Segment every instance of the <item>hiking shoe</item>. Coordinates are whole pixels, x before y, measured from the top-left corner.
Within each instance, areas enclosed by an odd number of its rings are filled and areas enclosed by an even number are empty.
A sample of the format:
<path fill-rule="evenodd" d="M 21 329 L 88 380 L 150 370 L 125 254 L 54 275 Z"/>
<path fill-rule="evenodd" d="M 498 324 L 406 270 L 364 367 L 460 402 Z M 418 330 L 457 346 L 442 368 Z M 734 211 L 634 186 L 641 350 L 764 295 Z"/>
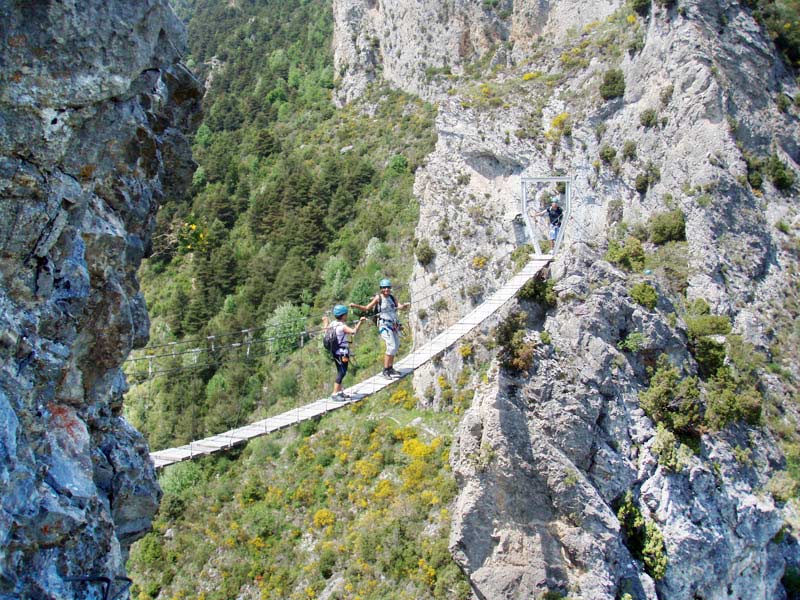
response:
<path fill-rule="evenodd" d="M 387 372 L 387 376 L 392 377 L 400 377 L 403 375 L 398 371 L 393 368 L 393 367 L 389 367 L 391 368 L 384 370 Z"/>
<path fill-rule="evenodd" d="M 382 372 L 382 375 L 387 378 L 390 379 L 392 378 L 392 369 L 385 368 Z"/>
<path fill-rule="evenodd" d="M 347 401 L 353 398 L 343 392 L 339 392 L 337 393 L 336 393 L 331 396 L 331 400 L 339 402 Z"/>

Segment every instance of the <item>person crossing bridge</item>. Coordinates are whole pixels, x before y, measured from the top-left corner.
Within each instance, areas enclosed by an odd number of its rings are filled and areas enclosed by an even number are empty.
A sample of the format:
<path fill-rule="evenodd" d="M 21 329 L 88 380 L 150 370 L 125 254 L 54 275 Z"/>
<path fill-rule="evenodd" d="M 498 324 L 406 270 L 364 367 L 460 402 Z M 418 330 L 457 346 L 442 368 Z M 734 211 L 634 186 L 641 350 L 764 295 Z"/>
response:
<path fill-rule="evenodd" d="M 354 303 L 349 304 L 350 308 L 354 308 L 367 312 L 377 307 L 377 322 L 379 333 L 385 344 L 384 367 L 382 373 L 386 378 L 399 377 L 401 374 L 393 368 L 394 360 L 399 348 L 399 333 L 401 326 L 398 317 L 398 311 L 409 307 L 411 302 L 399 304 L 391 293 L 392 285 L 389 279 L 384 278 L 379 282 L 380 292 L 366 305 L 361 305 Z"/>

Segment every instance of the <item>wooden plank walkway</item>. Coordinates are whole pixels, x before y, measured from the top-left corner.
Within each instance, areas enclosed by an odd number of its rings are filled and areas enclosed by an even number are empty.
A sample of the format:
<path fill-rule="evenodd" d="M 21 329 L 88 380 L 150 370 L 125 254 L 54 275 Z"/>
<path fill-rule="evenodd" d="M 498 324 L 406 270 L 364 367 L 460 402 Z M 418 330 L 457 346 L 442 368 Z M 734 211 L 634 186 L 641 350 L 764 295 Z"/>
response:
<path fill-rule="evenodd" d="M 263 420 L 178 447 L 152 452 L 150 456 L 157 469 L 200 456 L 210 454 L 242 444 L 251 439 L 268 434 L 303 421 L 341 408 L 382 390 L 399 379 L 389 379 L 379 374 L 344 390 L 352 399 L 341 402 L 334 401 L 327 397 Z M 403 377 L 409 374 L 458 341 L 492 315 L 515 295 L 525 283 L 540 272 L 552 259 L 552 255 L 535 255 L 527 265 L 483 303 L 433 339 L 396 362 L 394 366 Z"/>

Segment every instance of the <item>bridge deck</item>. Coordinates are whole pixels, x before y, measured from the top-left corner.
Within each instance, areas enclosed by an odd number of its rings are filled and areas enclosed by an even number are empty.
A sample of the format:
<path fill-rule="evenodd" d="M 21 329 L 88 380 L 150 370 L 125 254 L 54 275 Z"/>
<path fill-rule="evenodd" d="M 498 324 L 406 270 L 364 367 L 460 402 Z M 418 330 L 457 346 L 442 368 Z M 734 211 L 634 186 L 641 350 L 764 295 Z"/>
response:
<path fill-rule="evenodd" d="M 342 402 L 334 401 L 327 397 L 263 420 L 178 447 L 152 452 L 151 457 L 157 469 L 179 462 L 240 445 L 253 438 L 265 435 L 303 421 L 338 409 L 382 390 L 395 381 L 378 374 L 348 388 L 344 391 L 353 399 Z M 530 262 L 484 302 L 436 337 L 396 362 L 394 366 L 404 377 L 409 374 L 458 341 L 493 314 L 513 297 L 525 283 L 540 272 L 552 259 L 552 255 L 535 255 Z"/>

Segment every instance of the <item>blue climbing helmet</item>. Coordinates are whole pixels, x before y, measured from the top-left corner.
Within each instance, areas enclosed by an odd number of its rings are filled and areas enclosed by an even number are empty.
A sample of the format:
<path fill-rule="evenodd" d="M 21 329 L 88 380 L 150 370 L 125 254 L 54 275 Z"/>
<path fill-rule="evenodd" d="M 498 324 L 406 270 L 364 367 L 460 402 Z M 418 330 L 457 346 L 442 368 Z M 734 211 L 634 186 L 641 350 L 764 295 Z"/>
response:
<path fill-rule="evenodd" d="M 392 286 L 391 282 L 389 279 L 385 278 L 380 281 L 379 286 L 381 288 L 391 288 Z"/>
<path fill-rule="evenodd" d="M 348 308 L 344 305 L 340 304 L 336 304 L 338 305 L 335 305 L 332 311 L 334 316 L 336 317 L 340 317 L 347 314 L 348 312 Z"/>

